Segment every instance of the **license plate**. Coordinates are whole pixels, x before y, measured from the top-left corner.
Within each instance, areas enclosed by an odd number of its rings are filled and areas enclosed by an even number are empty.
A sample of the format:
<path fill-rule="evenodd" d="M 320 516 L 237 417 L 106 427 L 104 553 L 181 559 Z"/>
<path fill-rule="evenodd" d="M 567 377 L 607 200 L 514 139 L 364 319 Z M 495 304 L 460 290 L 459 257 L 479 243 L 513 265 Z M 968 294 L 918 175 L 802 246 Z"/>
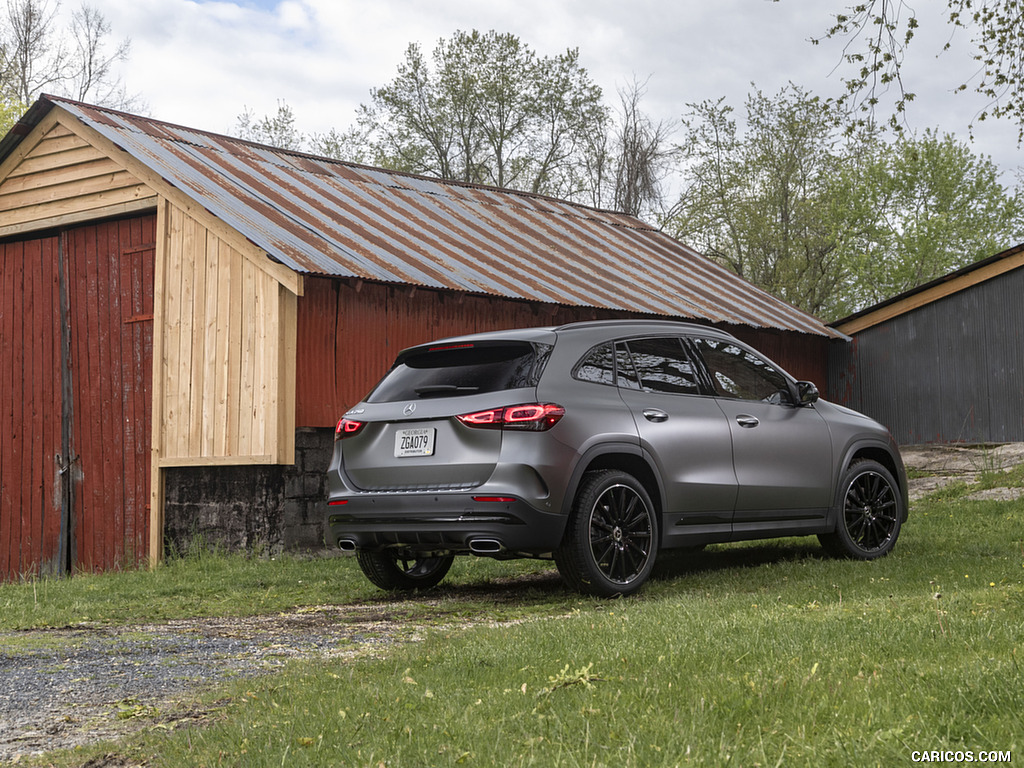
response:
<path fill-rule="evenodd" d="M 404 429 L 396 431 L 394 453 L 395 457 L 429 456 L 434 454 L 436 428 L 417 428 L 415 429 Z"/>

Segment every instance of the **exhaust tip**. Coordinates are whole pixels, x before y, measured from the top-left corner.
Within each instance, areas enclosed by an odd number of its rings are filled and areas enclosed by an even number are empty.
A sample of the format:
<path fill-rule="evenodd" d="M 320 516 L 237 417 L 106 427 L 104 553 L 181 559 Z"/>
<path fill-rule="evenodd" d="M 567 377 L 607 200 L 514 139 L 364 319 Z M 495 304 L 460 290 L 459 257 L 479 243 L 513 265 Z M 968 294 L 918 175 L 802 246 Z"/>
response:
<path fill-rule="evenodd" d="M 503 550 L 503 546 L 499 541 L 492 539 L 474 539 L 469 542 L 469 549 L 473 554 L 482 555 L 491 555 L 499 553 Z"/>
<path fill-rule="evenodd" d="M 337 543 L 338 548 L 345 552 L 355 552 L 357 548 L 354 540 L 348 539 L 339 539 Z"/>

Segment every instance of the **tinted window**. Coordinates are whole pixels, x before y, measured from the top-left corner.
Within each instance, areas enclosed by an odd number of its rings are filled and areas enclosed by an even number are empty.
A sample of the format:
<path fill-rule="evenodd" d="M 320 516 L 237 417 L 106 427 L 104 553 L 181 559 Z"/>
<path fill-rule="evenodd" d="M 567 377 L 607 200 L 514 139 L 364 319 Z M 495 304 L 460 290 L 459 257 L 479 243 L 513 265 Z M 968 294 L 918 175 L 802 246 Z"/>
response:
<path fill-rule="evenodd" d="M 437 347 L 401 355 L 392 368 L 367 398 L 367 402 L 390 402 L 420 398 L 457 396 L 536 386 L 551 351 L 550 345 L 521 342 L 503 343 L 483 343 Z"/>
<path fill-rule="evenodd" d="M 584 381 L 613 385 L 615 381 L 615 362 L 610 344 L 604 344 L 592 350 L 588 354 L 577 366 L 573 373 L 574 378 Z"/>
<path fill-rule="evenodd" d="M 786 378 L 766 361 L 730 342 L 696 338 L 695 343 L 711 376 L 716 393 L 720 396 L 749 400 L 764 400 L 772 402 L 789 401 Z"/>
<path fill-rule="evenodd" d="M 677 394 L 699 394 L 699 388 L 693 366 L 679 338 L 655 338 L 629 341 L 627 347 L 639 377 L 642 388 L 648 391 Z"/>

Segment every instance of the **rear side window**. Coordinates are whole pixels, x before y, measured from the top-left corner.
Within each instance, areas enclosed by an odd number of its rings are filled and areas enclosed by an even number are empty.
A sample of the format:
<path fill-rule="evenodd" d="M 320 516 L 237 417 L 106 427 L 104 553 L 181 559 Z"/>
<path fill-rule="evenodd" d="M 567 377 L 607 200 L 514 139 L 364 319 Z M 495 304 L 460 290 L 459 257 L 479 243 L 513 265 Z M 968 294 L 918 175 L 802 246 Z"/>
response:
<path fill-rule="evenodd" d="M 551 351 L 550 345 L 521 342 L 480 342 L 423 348 L 399 356 L 392 368 L 366 398 L 367 402 L 389 402 L 427 398 L 459 396 L 536 386 Z"/>
<path fill-rule="evenodd" d="M 673 394 L 699 394 L 700 390 L 694 367 L 679 338 L 667 337 L 633 340 L 627 342 L 629 352 L 639 377 L 641 386 L 645 391 Z"/>

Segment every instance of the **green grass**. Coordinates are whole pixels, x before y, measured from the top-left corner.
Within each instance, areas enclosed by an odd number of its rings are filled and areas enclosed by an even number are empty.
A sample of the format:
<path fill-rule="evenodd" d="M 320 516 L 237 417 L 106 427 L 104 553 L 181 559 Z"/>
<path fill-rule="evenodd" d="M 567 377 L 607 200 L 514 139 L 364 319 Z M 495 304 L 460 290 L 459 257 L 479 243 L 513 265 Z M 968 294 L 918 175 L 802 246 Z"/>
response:
<path fill-rule="evenodd" d="M 513 604 L 489 602 L 501 576 L 544 568 L 534 564 L 497 564 L 467 559 L 439 595 L 449 613 L 422 640 L 353 659 L 292 663 L 283 674 L 232 683 L 210 695 L 222 703 L 206 726 L 167 731 L 155 726 L 124 741 L 46 758 L 45 764 L 82 765 L 88 758 L 113 753 L 156 766 L 675 766 L 679 765 L 792 766 L 905 765 L 913 750 L 1010 750 L 1020 759 L 1024 731 L 1024 502 L 968 501 L 948 490 L 916 505 L 894 555 L 873 563 L 827 560 L 812 540 L 800 539 L 712 548 L 697 555 L 664 558 L 657 576 L 636 599 L 592 601 L 568 593 L 552 578 L 523 579 L 524 589 Z M 291 605 L 379 600 L 350 559 L 256 562 L 232 557 L 173 564 L 156 572 L 83 578 L 99 597 L 92 605 L 78 579 L 48 583 L 47 610 L 57 623 L 78 620 L 121 621 L 139 612 L 155 618 L 175 610 L 170 597 L 145 605 L 165 590 L 191 600 L 189 572 L 201 571 L 193 612 L 240 613 L 239 595 L 253 594 L 252 610 L 278 610 Z M 10 627 L 32 625 L 31 584 L 0 587 L 0 614 Z M 527 617 L 520 624 L 452 626 L 452 615 L 470 619 Z M 428 619 L 437 608 L 423 603 L 418 616 Z M 77 596 L 57 599 L 66 588 Z"/>

